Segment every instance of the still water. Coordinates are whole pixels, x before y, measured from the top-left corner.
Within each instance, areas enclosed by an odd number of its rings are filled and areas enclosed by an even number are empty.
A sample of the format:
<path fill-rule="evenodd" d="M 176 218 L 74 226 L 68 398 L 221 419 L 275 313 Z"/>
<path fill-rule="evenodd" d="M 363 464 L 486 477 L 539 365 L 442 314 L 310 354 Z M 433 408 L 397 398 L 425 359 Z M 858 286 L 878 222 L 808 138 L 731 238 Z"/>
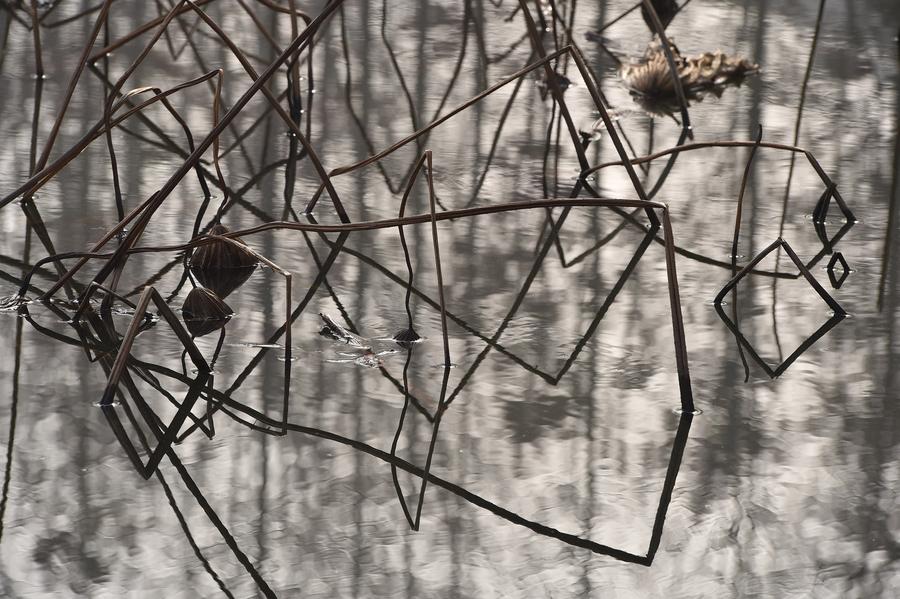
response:
<path fill-rule="evenodd" d="M 244 237 L 251 248 L 291 275 L 290 293 L 278 268 L 259 268 L 226 302 L 235 310 L 213 371 L 214 398 L 202 397 L 193 409 L 198 421 L 215 404 L 214 435 L 193 430 L 145 481 L 105 415 L 116 412 L 133 444 L 148 427 L 128 425 L 129 404 L 98 408 L 108 378 L 102 360 L 79 345 L 69 304 L 36 302 L 0 311 L 0 439 L 6 449 L 0 515 L 0 596 L 27 597 L 896 597 L 900 586 L 900 415 L 896 319 L 900 313 L 900 252 L 896 252 L 898 147 L 900 6 L 893 0 L 694 0 L 672 22 L 666 31 L 684 56 L 719 50 L 760 64 L 759 74 L 689 107 L 695 142 L 754 139 L 803 147 L 815 156 L 855 216 L 847 223 L 834 201 L 818 233 L 811 215 L 826 186 L 803 155 L 761 147 L 746 170 L 751 147 L 710 147 L 682 153 L 659 186 L 668 157 L 634 168 L 641 183 L 670 209 L 692 394 L 698 413 L 684 414 L 662 229 L 647 230 L 644 211 L 611 207 L 530 208 L 437 221 L 438 270 L 431 222 L 403 226 L 413 285 L 397 226 L 345 235 L 277 229 Z M 301 64 L 302 128 L 327 170 L 365 160 L 535 61 L 524 16 L 511 2 L 380 2 L 345 2 L 317 34 L 311 63 Z M 333 179 L 352 222 L 396 218 L 411 165 L 429 149 L 438 211 L 578 195 L 579 158 L 542 71 L 537 70 L 498 90 L 377 163 Z M 51 7 L 41 30 L 45 79 L 37 80 L 29 12 L 0 8 L 0 192 L 5 196 L 25 182 L 46 141 L 97 15 L 88 0 L 68 0 Z M 19 201 L 0 208 L 0 297 L 13 296 L 33 264 L 51 252 L 85 252 L 118 222 L 111 156 L 102 137 L 37 191 L 30 218 Z M 240 112 L 221 137 L 221 166 L 229 197 L 221 219 L 232 231 L 280 220 L 309 222 L 302 210 L 320 183 L 308 157 L 288 163 L 293 138 L 260 94 Z M 638 10 L 602 29 L 634 4 L 625 1 L 569 2 L 543 4 L 547 52 L 571 42 L 583 51 L 633 156 L 650 154 L 678 144 L 681 115 L 652 117 L 641 111 L 618 77 L 616 61 L 640 57 L 652 37 Z M 177 19 L 122 88 L 169 87 L 222 68 L 222 115 L 251 84 L 240 64 L 209 28 L 189 13 Z M 189 153 L 181 125 L 157 103 L 112 133 L 125 212 L 161 188 Z M 156 368 L 133 380 L 152 412 L 167 424 L 197 373 L 165 318 L 136 337 L 131 357 Z M 287 3 L 215 1 L 203 6 L 261 73 L 294 36 Z M 84 70 L 50 155 L 51 163 L 102 119 L 107 81 L 116 82 L 151 38 L 146 34 L 122 44 Z M 116 288 L 133 301 L 150 284 L 179 312 L 188 290 L 181 253 L 157 251 L 131 255 Z M 139 246 L 174 246 L 188 242 L 205 193 L 191 172 L 154 214 Z M 768 255 L 717 310 L 713 300 L 734 273 L 731 262 L 736 207 L 746 169 L 737 269 L 781 236 L 848 317 L 840 319 L 781 248 Z M 555 62 L 574 128 L 590 133 L 599 115 L 573 60 Z M 95 52 L 169 10 L 169 4 L 114 2 Z M 169 98 L 199 142 L 212 128 L 215 78 Z M 586 180 L 604 198 L 636 198 L 625 168 L 613 165 Z M 610 134 L 594 134 L 585 151 L 590 166 L 618 159 Z M 58 272 L 47 262 L 30 281 L 29 300 L 53 286 Z M 321 335 L 322 313 L 361 338 L 348 343 Z M 407 214 L 429 213 L 429 192 L 421 179 L 408 198 Z M 846 258 L 850 275 L 835 289 L 826 266 L 837 250 Z M 222 199 L 210 150 L 203 157 L 213 196 L 204 226 Z M 326 192 L 312 214 L 319 223 L 339 223 Z M 410 320 L 423 341 L 405 346 L 391 340 Z M 134 315 L 119 302 L 111 323 L 123 335 Z M 432 473 L 420 507 L 420 481 L 401 462 Z M 196 340 L 207 361 L 218 345 L 215 333 Z M 104 264 L 93 260 L 74 279 L 82 287 Z M 292 315 L 289 353 L 281 333 L 287 303 Z M 276 96 L 286 89 L 283 69 L 268 85 Z M 446 304 L 448 369 L 442 332 L 441 292 Z M 323 6 L 296 3 L 314 17 Z"/>

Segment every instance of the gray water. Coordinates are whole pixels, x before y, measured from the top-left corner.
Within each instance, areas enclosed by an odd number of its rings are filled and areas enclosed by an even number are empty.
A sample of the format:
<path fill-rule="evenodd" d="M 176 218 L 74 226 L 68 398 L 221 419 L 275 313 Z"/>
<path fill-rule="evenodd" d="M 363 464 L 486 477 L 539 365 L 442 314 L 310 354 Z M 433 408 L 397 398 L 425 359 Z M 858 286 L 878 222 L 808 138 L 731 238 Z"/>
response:
<path fill-rule="evenodd" d="M 695 416 L 682 413 L 663 244 L 645 238 L 643 212 L 573 207 L 552 244 L 547 236 L 562 210 L 527 209 L 438 222 L 451 368 L 445 371 L 436 265 L 430 223 L 403 227 L 416 277 L 410 310 L 423 342 L 404 349 L 389 338 L 407 325 L 405 260 L 396 227 L 352 234 L 334 251 L 336 236 L 273 230 L 244 238 L 251 247 L 293 275 L 291 308 L 304 307 L 293 321 L 288 381 L 284 347 L 260 348 L 285 321 L 285 278 L 262 268 L 226 300 L 235 309 L 215 371 L 215 388 L 267 418 L 296 425 L 284 435 L 267 434 L 218 411 L 213 438 L 192 433 L 147 481 L 138 473 L 97 404 L 108 381 L 103 367 L 52 333 L 75 335 L 63 304 L 0 311 L 0 439 L 6 448 L 0 526 L 0 595 L 7 597 L 742 597 L 896 597 L 900 586 L 898 313 L 900 262 L 888 214 L 897 197 L 900 6 L 889 0 L 826 1 L 816 40 L 818 2 L 693 0 L 666 30 L 684 55 L 719 49 L 759 63 L 760 74 L 690 107 L 695 141 L 755 139 L 760 123 L 766 142 L 800 145 L 814 154 L 856 217 L 848 224 L 833 203 L 825 227 L 853 271 L 836 290 L 810 214 L 826 186 L 802 156 L 761 148 L 752 162 L 744 199 L 738 267 L 782 236 L 849 316 L 816 337 L 833 312 L 803 278 L 748 274 L 722 309 L 772 371 L 813 335 L 813 342 L 775 379 L 750 356 L 717 312 L 712 300 L 729 279 L 735 208 L 750 148 L 709 148 L 682 154 L 655 198 L 670 206 Z M 508 21 L 514 3 L 350 2 L 323 27 L 313 54 L 315 94 L 301 68 L 311 141 L 327 169 L 354 163 L 388 146 L 534 60 L 521 11 Z M 570 138 L 536 71 L 479 102 L 380 163 L 333 179 L 353 222 L 396 217 L 409 165 L 430 148 L 439 210 L 569 196 L 581 170 Z M 34 126 L 39 155 L 97 13 L 41 31 L 46 80 L 35 80 L 32 34 L 0 7 L 0 191 L 4 196 L 28 179 Z M 0 298 L 14 295 L 29 267 L 49 252 L 86 251 L 118 222 L 109 155 L 101 138 L 37 192 L 33 202 L 46 230 L 45 244 L 17 202 L 0 209 Z M 257 96 L 222 135 L 224 177 L 233 197 L 221 221 L 233 230 L 293 217 L 285 208 L 287 129 Z M 632 4 L 612 1 L 557 3 L 637 155 L 672 147 L 682 131 L 674 119 L 641 114 L 600 43 L 622 58 L 640 56 L 651 36 L 638 12 L 589 37 Z M 183 161 L 184 132 L 157 104 L 146 112 L 156 131 L 134 118 L 113 135 L 126 211 L 156 192 Z M 176 24 L 124 86 L 167 88 L 221 66 L 225 109 L 251 84 L 238 63 L 200 24 L 189 39 Z M 389 452 L 402 415 L 407 391 L 422 405 L 405 411 L 395 455 L 424 469 L 446 371 L 446 407 L 435 440 L 431 473 L 458 488 L 426 487 L 419 531 L 410 530 L 385 459 L 310 432 L 315 428 Z M 141 245 L 187 243 L 204 192 L 190 173 L 155 214 Z M 52 161 L 103 117 L 103 60 L 80 81 L 51 156 Z M 146 284 L 169 296 L 185 270 L 176 251 L 132 255 L 117 287 L 134 301 Z M 277 54 L 237 2 L 220 0 L 205 7 L 261 71 Z M 164 320 L 135 340 L 134 357 L 181 372 L 181 346 Z M 200 141 L 212 126 L 212 91 L 204 83 L 170 98 Z M 598 117 L 586 85 L 569 59 L 556 66 L 573 82 L 564 95 L 576 127 L 589 130 Z M 111 41 L 158 15 L 154 3 L 115 2 L 109 19 Z M 372 342 L 376 359 L 319 335 L 321 311 Z M 624 168 L 610 166 L 589 181 L 604 198 L 635 198 Z M 307 159 L 299 160 L 290 204 L 298 217 L 320 182 Z M 260 3 L 248 3 L 281 48 L 291 40 L 291 18 Z M 108 76 L 115 81 L 150 38 L 145 35 L 111 53 Z M 617 159 L 609 135 L 603 133 L 586 150 L 591 165 Z M 149 406 L 167 423 L 176 412 L 159 392 L 140 382 Z M 760 262 L 759 271 L 796 274 L 798 269 L 781 250 Z M 401 491 L 414 513 L 421 479 L 399 471 Z M 49 263 L 34 276 L 31 300 L 58 278 Z M 92 2 L 61 1 L 46 23 L 76 14 Z M 428 213 L 428 192 L 418 184 L 406 213 Z M 325 194 L 313 213 L 319 223 L 339 222 Z M 638 177 L 651 190 L 666 164 L 663 158 Z M 187 385 L 161 378 L 174 398 L 184 397 Z M 85 285 L 101 263 L 91 262 L 75 279 Z M 209 360 L 217 334 L 196 343 Z M 133 317 L 127 313 L 112 317 L 121 335 Z M 178 314 L 189 285 L 169 301 Z M 321 279 L 321 265 L 333 250 L 336 257 Z M 284 91 L 283 72 L 270 88 Z M 212 211 L 223 194 L 213 187 Z"/>

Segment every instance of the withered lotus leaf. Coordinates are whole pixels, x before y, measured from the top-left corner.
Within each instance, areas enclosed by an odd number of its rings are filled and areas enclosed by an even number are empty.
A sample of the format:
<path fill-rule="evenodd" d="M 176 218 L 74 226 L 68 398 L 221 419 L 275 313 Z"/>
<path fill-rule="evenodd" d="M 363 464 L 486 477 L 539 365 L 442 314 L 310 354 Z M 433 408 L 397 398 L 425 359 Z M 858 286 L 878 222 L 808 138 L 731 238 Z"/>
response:
<path fill-rule="evenodd" d="M 221 298 L 226 297 L 243 284 L 253 273 L 258 262 L 255 256 L 237 245 L 220 240 L 215 240 L 197 248 L 192 256 L 190 264 L 191 271 L 200 283 L 205 287 L 213 291 Z M 229 232 L 228 228 L 218 223 L 210 231 L 210 235 L 223 235 Z M 238 244 L 245 245 L 237 239 Z"/>
<path fill-rule="evenodd" d="M 709 93 L 719 97 L 728 86 L 739 85 L 746 76 L 758 72 L 760 66 L 745 59 L 726 55 L 720 51 L 708 52 L 695 56 L 682 56 L 675 44 L 669 44 L 687 102 L 699 101 Z M 656 114 L 671 114 L 679 109 L 674 80 L 662 44 L 658 39 L 654 39 L 639 60 L 623 66 L 620 71 L 623 82 L 637 102 L 648 112 Z"/>
<path fill-rule="evenodd" d="M 196 287 L 191 290 L 186 298 L 182 307 L 182 316 L 189 333 L 196 337 L 204 336 L 221 328 L 229 321 L 234 312 L 230 307 L 211 290 L 203 287 Z"/>
<path fill-rule="evenodd" d="M 420 340 L 421 338 L 413 328 L 409 328 L 398 332 L 392 337 L 394 341 L 402 346 L 406 344 L 414 343 Z"/>

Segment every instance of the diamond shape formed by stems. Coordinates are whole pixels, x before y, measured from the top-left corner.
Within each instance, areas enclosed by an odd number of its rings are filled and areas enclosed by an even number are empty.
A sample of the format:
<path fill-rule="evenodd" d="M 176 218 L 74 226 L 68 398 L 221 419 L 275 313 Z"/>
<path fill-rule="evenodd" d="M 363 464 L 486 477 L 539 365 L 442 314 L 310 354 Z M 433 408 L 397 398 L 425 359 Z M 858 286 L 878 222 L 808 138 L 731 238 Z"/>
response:
<path fill-rule="evenodd" d="M 814 258 L 810 266 L 824 255 L 832 252 L 833 248 L 846 233 L 856 222 L 855 216 L 842 197 L 835 184 L 823 171 L 811 154 L 806 154 L 809 161 L 825 184 L 826 188 L 813 209 L 812 220 L 815 231 L 823 245 L 823 251 Z M 847 222 L 830 238 L 825 227 L 826 219 L 832 200 L 836 202 L 844 217 Z"/>
<path fill-rule="evenodd" d="M 829 279 L 833 288 L 839 289 L 843 284 L 851 272 L 848 264 L 841 252 L 835 252 L 829 262 L 827 268 Z M 842 272 L 838 277 L 835 272 L 835 266 L 839 264 Z"/>
<path fill-rule="evenodd" d="M 818 282 L 799 258 L 788 243 L 780 237 L 761 252 L 729 281 L 719 292 L 714 301 L 715 308 L 719 316 L 751 356 L 766 372 L 772 379 L 781 375 L 791 364 L 820 338 L 846 317 L 847 313 L 840 305 Z M 746 275 L 753 271 L 754 267 L 778 247 L 782 247 L 801 274 L 816 292 L 834 312 L 833 316 L 808 338 L 790 355 L 773 369 L 761 357 L 751 343 L 741 332 L 737 324 L 726 314 L 721 305 L 724 298 Z"/>

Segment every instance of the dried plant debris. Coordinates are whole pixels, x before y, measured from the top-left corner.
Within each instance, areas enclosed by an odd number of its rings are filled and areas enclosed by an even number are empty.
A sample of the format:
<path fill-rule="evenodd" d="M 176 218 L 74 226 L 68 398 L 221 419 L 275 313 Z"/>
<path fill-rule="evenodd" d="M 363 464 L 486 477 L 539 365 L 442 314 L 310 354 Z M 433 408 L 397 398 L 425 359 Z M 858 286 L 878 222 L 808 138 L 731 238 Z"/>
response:
<path fill-rule="evenodd" d="M 395 354 L 399 350 L 393 349 L 387 349 L 376 352 L 370 348 L 365 348 L 358 353 L 340 353 L 338 358 L 328 359 L 324 361 L 331 363 L 352 364 L 366 368 L 378 368 L 384 365 L 383 356 Z"/>
<path fill-rule="evenodd" d="M 757 73 L 760 69 L 758 65 L 740 57 L 731 57 L 718 50 L 684 58 L 675 45 L 670 42 L 670 46 L 687 101 L 701 101 L 705 95 L 712 93 L 718 98 L 728 86 L 740 85 L 746 76 Z M 661 41 L 655 38 L 649 45 L 641 59 L 621 67 L 620 75 L 636 102 L 648 112 L 663 115 L 671 115 L 680 109 L 674 82 Z"/>
<path fill-rule="evenodd" d="M 323 322 L 323 326 L 319 333 L 322 336 L 357 348 L 366 349 L 371 349 L 371 343 L 367 340 L 351 332 L 339 324 L 327 314 L 318 313 Z"/>
<path fill-rule="evenodd" d="M 197 337 L 206 335 L 222 328 L 230 319 L 234 312 L 231 308 L 211 290 L 203 287 L 195 287 L 189 293 L 182 307 L 182 317 L 188 330 L 192 336 Z"/>
<path fill-rule="evenodd" d="M 5 297 L 0 298 L 0 312 L 7 311 L 16 311 L 25 301 L 21 296 L 17 295 Z"/>
<path fill-rule="evenodd" d="M 191 271 L 200 283 L 205 287 L 213 291 L 221 298 L 225 298 L 244 283 L 251 276 L 259 262 L 251 252 L 242 250 L 240 246 L 244 244 L 237 239 L 235 244 L 220 240 L 215 241 L 198 247 L 191 259 L 190 265 Z M 210 230 L 209 234 L 221 236 L 230 232 L 228 228 L 218 223 Z"/>
<path fill-rule="evenodd" d="M 328 315 L 324 313 L 319 313 L 323 325 L 319 332 L 320 335 L 329 339 L 343 343 L 359 349 L 372 350 L 374 346 L 373 342 L 356 334 L 351 332 L 339 324 L 332 318 Z M 422 340 L 421 336 L 411 327 L 400 331 L 389 339 L 380 339 L 380 341 L 392 341 L 402 346 L 418 342 Z"/>
<path fill-rule="evenodd" d="M 413 328 L 407 328 L 396 333 L 392 339 L 397 343 L 403 346 L 421 341 L 421 338 Z"/>
<path fill-rule="evenodd" d="M 318 314 L 323 322 L 323 326 L 319 334 L 329 339 L 349 345 L 355 350 L 348 352 L 339 352 L 338 357 L 325 360 L 331 363 L 350 363 L 367 368 L 377 368 L 383 365 L 382 357 L 395 354 L 399 351 L 394 347 L 385 348 L 376 346 L 373 342 L 349 331 L 325 313 Z M 411 332 L 418 340 L 418 336 L 410 329 L 406 333 Z"/>

